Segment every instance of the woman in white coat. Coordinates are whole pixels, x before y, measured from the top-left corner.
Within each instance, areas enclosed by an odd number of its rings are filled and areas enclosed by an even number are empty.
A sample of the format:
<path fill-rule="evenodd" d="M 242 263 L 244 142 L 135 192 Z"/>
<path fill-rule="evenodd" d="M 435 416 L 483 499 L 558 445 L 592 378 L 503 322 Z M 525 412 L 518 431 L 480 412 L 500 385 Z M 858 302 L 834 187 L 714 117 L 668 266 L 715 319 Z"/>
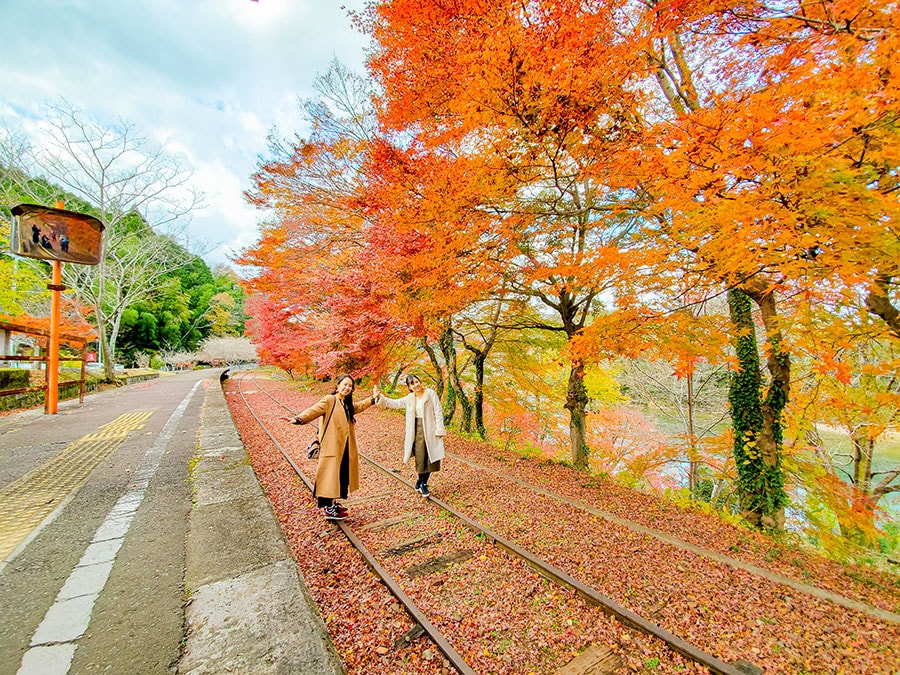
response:
<path fill-rule="evenodd" d="M 403 461 L 407 462 L 414 455 L 418 477 L 415 489 L 426 497 L 430 495 L 428 484 L 430 474 L 440 470 L 440 464 L 444 456 L 444 447 L 443 438 L 445 434 L 442 409 L 438 395 L 434 390 L 424 387 L 417 376 L 411 374 L 406 377 L 406 385 L 411 393 L 399 399 L 392 399 L 378 392 L 376 386 L 376 399 L 379 405 L 393 409 L 405 409 L 406 415 L 405 443 Z"/>

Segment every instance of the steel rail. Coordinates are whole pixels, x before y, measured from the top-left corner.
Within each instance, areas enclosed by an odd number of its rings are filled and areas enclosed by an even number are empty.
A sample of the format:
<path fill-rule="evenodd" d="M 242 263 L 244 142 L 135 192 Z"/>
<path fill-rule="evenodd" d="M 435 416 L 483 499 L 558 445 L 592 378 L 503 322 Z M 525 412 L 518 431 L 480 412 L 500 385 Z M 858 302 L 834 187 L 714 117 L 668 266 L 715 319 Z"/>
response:
<path fill-rule="evenodd" d="M 662 641 L 673 651 L 701 665 L 717 675 L 742 675 L 743 671 L 707 653 L 671 632 L 636 613 L 595 589 L 511 541 L 497 534 L 431 494 L 428 498 L 471 530 L 482 535 L 511 555 L 520 559 L 544 578 L 562 587 L 573 591 L 584 600 L 625 625 Z M 411 484 L 377 461 L 360 452 L 359 456 L 377 469 L 412 489 Z M 290 408 L 280 401 L 262 386 L 258 388 L 276 403 L 291 412 Z"/>
<path fill-rule="evenodd" d="M 804 583 L 769 570 L 762 569 L 754 565 L 696 545 L 663 532 L 658 531 L 583 503 L 569 499 L 510 475 L 490 468 L 459 455 L 447 452 L 447 456 L 465 464 L 474 469 L 489 473 L 520 485 L 534 492 L 598 516 L 612 523 L 646 535 L 695 554 L 746 572 L 755 576 L 782 584 L 797 591 L 868 615 L 874 618 L 892 623 L 900 623 L 900 614 L 879 608 L 865 602 L 844 596 L 824 588 Z M 292 412 L 290 408 L 278 400 L 261 385 L 260 389 L 279 405 Z"/>
<path fill-rule="evenodd" d="M 742 675 L 742 671 L 704 652 L 692 644 L 621 605 L 603 594 L 509 540 L 495 533 L 431 494 L 427 498 L 458 519 L 468 528 L 480 534 L 513 556 L 519 558 L 548 580 L 573 591 L 584 600 L 625 625 L 661 640 L 672 650 L 701 665 L 718 675 Z M 361 457 L 381 471 L 412 488 L 412 485 L 372 458 L 360 453 Z"/>
<path fill-rule="evenodd" d="M 511 555 L 520 559 L 531 567 L 541 576 L 562 587 L 573 591 L 584 600 L 625 625 L 662 641 L 671 649 L 692 661 L 701 665 L 717 675 L 743 675 L 743 671 L 705 652 L 673 633 L 659 626 L 629 609 L 520 546 L 485 527 L 448 504 L 431 495 L 427 498 L 452 515 L 468 528 L 489 540 Z M 360 452 L 360 457 L 379 470 L 413 490 L 411 484 L 377 461 Z M 260 385 L 259 389 L 275 402 L 289 411 L 293 411 Z"/>
<path fill-rule="evenodd" d="M 376 560 L 361 541 L 343 521 L 334 521 L 348 540 L 359 552 L 367 564 L 403 606 L 412 619 L 416 621 L 458 672 L 462 675 L 477 675 L 476 671 L 472 669 L 450 643 L 428 619 L 402 589 L 397 582 Z M 242 388 L 242 381 L 248 373 L 241 373 L 241 377 L 237 379 L 238 391 L 246 408 L 304 483 L 312 494 L 314 485 L 272 434 L 247 401 Z M 271 394 L 261 387 L 259 389 L 278 402 Z"/>

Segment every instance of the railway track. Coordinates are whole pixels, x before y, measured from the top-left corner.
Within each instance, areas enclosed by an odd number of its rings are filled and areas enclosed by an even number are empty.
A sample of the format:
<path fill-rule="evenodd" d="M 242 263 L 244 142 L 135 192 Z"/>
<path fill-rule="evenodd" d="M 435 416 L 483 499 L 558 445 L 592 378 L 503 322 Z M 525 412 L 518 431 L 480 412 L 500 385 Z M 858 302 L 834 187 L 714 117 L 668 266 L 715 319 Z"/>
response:
<path fill-rule="evenodd" d="M 536 592 L 549 581 L 557 586 L 565 608 L 559 612 L 571 614 L 571 605 L 580 604 L 578 614 L 585 623 L 601 622 L 597 614 L 606 615 L 631 630 L 640 632 L 658 643 L 657 648 L 672 660 L 686 659 L 697 671 L 736 675 L 752 671 L 743 669 L 750 664 L 728 664 L 613 600 L 594 588 L 487 527 L 442 500 L 432 497 L 427 504 L 397 472 L 365 454 L 360 454 L 371 473 L 361 477 L 361 484 L 370 487 L 368 496 L 344 501 L 352 510 L 365 503 L 368 508 L 366 523 L 358 524 L 352 519 L 334 523 L 456 671 L 460 673 L 476 673 L 461 652 L 473 653 L 472 645 L 456 648 L 453 643 L 460 640 L 456 627 L 461 617 L 454 617 L 453 606 L 477 612 L 462 577 L 440 583 L 440 603 L 415 599 L 434 593 L 421 579 L 452 568 L 461 569 L 473 559 L 493 566 L 486 576 L 500 580 L 516 578 L 521 589 L 519 604 L 534 605 Z M 313 462 L 293 457 L 276 437 L 284 430 L 272 430 L 257 412 L 243 386 L 247 373 L 236 378 L 242 402 L 310 491 Z M 494 588 L 480 589 L 477 603 L 485 607 L 509 607 L 514 600 L 502 582 Z M 256 381 L 254 395 L 263 395 L 291 414 L 297 413 Z M 612 672 L 617 665 L 614 654 L 605 654 L 602 648 L 590 658 L 606 662 L 606 669 L 590 672 Z M 539 606 L 532 621 L 538 626 L 549 608 Z M 414 510 L 409 510 L 409 502 L 395 496 L 405 490 L 413 499 Z M 489 672 L 504 672 L 502 659 L 497 666 L 489 667 Z M 438 624 L 442 624 L 454 637 L 446 636 Z M 446 551 L 435 555 L 435 550 Z"/>

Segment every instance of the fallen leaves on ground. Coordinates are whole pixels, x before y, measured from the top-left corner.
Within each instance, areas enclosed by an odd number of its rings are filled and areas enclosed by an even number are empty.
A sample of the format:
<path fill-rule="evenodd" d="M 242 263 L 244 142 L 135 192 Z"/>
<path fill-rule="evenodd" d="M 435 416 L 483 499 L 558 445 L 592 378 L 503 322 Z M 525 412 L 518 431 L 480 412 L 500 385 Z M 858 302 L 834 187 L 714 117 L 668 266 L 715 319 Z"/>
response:
<path fill-rule="evenodd" d="M 897 626 L 680 548 L 568 504 L 570 499 L 763 568 L 894 612 L 900 603 L 897 580 L 866 570 L 849 570 L 834 562 L 794 549 L 773 558 L 771 540 L 606 481 L 586 480 L 585 474 L 561 465 L 518 457 L 493 446 L 450 436 L 446 442 L 449 455 L 431 482 L 433 495 L 646 618 L 726 662 L 743 658 L 768 672 L 889 673 L 900 671 Z M 621 657 L 621 672 L 706 672 L 645 635 L 629 630 L 573 595 L 536 576 L 530 568 L 473 534 L 459 534 L 459 527 L 417 494 L 362 462 L 360 491 L 350 496 L 363 502 L 352 507 L 352 527 L 376 522 L 398 512 L 416 515 L 393 527 L 360 535 L 375 552 L 430 533 L 430 545 L 380 561 L 398 580 L 410 566 L 449 551 L 473 550 L 472 557 L 439 573 L 403 581 L 404 589 L 479 673 L 553 673 L 591 644 L 603 644 Z M 405 643 L 401 639 L 414 623 L 333 524 L 324 521 L 310 494 L 237 398 L 229 395 L 233 415 L 256 472 L 277 513 L 311 595 L 317 603 L 342 660 L 349 673 L 453 673 L 440 651 L 424 638 Z M 402 465 L 403 416 L 372 408 L 358 416 L 356 430 L 361 450 L 411 482 L 415 476 L 410 465 Z M 286 410 L 267 396 L 254 395 L 251 403 L 295 461 L 311 476 L 316 462 L 305 458 L 305 448 L 315 431 L 278 421 Z M 298 391 L 288 382 L 259 383 L 295 413 L 314 403 L 319 396 Z M 475 468 L 453 458 L 454 454 L 485 468 Z M 532 485 L 559 497 L 549 497 L 526 486 Z M 390 494 L 390 499 L 364 500 L 360 498 Z"/>

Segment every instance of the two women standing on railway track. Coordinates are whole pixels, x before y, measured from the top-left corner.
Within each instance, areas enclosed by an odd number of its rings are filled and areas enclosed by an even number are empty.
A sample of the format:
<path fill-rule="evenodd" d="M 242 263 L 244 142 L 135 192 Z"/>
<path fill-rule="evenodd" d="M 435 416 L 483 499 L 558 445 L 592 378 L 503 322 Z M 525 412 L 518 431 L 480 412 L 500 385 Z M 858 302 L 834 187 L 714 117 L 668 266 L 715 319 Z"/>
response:
<path fill-rule="evenodd" d="M 321 417 L 319 439 L 321 445 L 313 494 L 326 519 L 333 520 L 344 520 L 348 511 L 336 499 L 347 499 L 348 493 L 359 488 L 359 461 L 355 430 L 355 415 L 371 407 L 375 401 L 375 395 L 354 403 L 353 396 L 355 385 L 352 376 L 344 374 L 338 377 L 334 393 L 323 397 L 319 402 L 295 416 L 282 418 L 294 424 L 306 424 Z"/>
<path fill-rule="evenodd" d="M 392 399 L 379 392 L 376 384 L 374 390 L 374 396 L 377 403 L 384 407 L 394 409 L 406 409 L 406 425 L 403 462 L 408 462 L 411 457 L 415 455 L 415 465 L 418 476 L 416 490 L 425 496 L 430 496 L 428 481 L 431 473 L 440 470 L 441 461 L 444 457 L 444 447 L 443 438 L 445 434 L 442 409 L 438 395 L 434 390 L 424 387 L 417 376 L 411 374 L 406 376 L 406 383 L 410 393 L 399 399 Z"/>

